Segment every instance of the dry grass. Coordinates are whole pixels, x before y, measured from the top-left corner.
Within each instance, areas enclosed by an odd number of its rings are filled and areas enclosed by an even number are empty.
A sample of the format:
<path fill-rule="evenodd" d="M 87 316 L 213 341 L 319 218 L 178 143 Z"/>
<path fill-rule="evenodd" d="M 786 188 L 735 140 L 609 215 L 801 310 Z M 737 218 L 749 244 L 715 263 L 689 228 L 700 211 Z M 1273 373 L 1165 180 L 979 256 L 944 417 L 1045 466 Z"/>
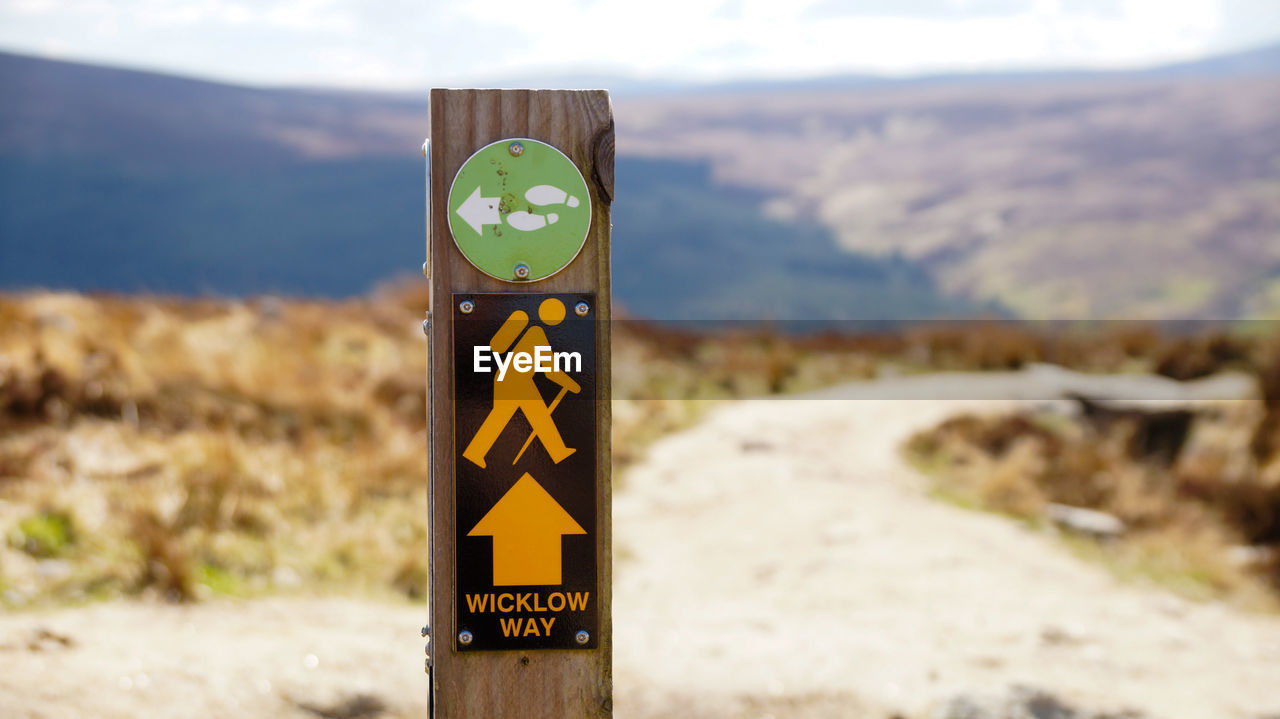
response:
<path fill-rule="evenodd" d="M 913 437 L 905 448 L 909 456 L 936 478 L 938 493 L 959 503 L 1005 513 L 1049 528 L 1045 509 L 1048 502 L 1104 512 L 1124 522 L 1125 532 L 1117 537 L 1067 536 L 1075 550 L 1105 562 L 1123 576 L 1145 576 L 1197 598 L 1225 598 L 1253 608 L 1280 609 L 1280 454 L 1256 451 L 1257 438 L 1274 420 L 1274 393 L 1265 401 L 1220 402 L 1195 408 L 1186 437 L 1169 440 L 1177 450 L 1165 452 L 1152 449 L 1156 414 L 1122 411 L 1101 417 L 1085 412 L 1076 416 L 1027 412 L 995 416 L 960 415 Z"/>
<path fill-rule="evenodd" d="M 0 554 L 0 578 L 7 604 L 73 600 L 126 593 L 154 593 L 177 600 L 193 600 L 212 592 L 234 594 L 330 585 L 372 590 L 391 587 L 413 597 L 425 590 L 425 496 L 424 346 L 412 313 L 385 298 L 342 304 L 283 302 L 267 299 L 249 302 L 148 300 L 42 294 L 0 302 L 0 527 L 7 533 Z M 74 529 L 52 557 L 29 551 L 31 529 L 48 525 L 52 517 Z"/>
<path fill-rule="evenodd" d="M 410 285 L 384 289 L 370 298 L 340 303 L 272 299 L 229 300 L 99 297 L 45 293 L 0 298 L 0 601 L 12 606 L 142 594 L 189 602 L 214 594 L 247 595 L 285 591 L 393 593 L 416 599 L 424 596 L 428 580 L 425 395 L 426 346 L 420 328 L 425 289 Z M 771 333 L 709 339 L 621 321 L 614 331 L 614 453 L 619 477 L 654 438 L 694 421 L 713 401 L 869 376 L 873 364 L 864 356 L 803 349 Z"/>
<path fill-rule="evenodd" d="M 427 589 L 427 529 L 425 391 L 426 346 L 419 327 L 426 289 L 414 284 L 387 288 L 367 298 L 338 303 L 260 298 L 247 301 L 37 294 L 0 297 L 0 602 L 13 606 L 143 594 L 190 602 L 212 594 L 248 595 L 296 591 L 393 594 L 420 599 Z M 789 335 L 772 328 L 707 334 L 624 320 L 613 326 L 614 456 L 616 482 L 654 439 L 692 422 L 722 399 L 803 390 L 874 375 L 885 365 L 917 370 L 1005 368 L 1041 360 L 1101 371 L 1152 367 L 1171 343 L 1145 327 L 1054 334 L 992 323 L 947 324 L 899 333 Z M 992 473 L 988 492 L 1018 511 L 1029 511 L 1045 497 L 1018 481 L 1018 472 Z M 1254 441 L 1271 453 L 1279 442 L 1259 436 Z M 1015 449 L 1014 456 L 1036 457 L 1039 449 Z"/>

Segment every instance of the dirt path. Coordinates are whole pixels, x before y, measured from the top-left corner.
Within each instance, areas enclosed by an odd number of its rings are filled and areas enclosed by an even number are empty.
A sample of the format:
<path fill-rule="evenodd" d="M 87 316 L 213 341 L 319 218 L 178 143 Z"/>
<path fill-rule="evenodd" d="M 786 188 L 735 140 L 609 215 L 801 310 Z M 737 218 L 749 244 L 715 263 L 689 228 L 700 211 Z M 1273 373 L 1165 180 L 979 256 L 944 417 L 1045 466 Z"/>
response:
<path fill-rule="evenodd" d="M 931 377 L 852 385 L 804 399 L 761 400 L 725 405 L 698 426 L 654 444 L 646 460 L 627 474 L 615 500 L 615 680 L 617 717 L 852 717 L 925 716 L 940 700 L 958 693 L 999 693 L 1015 683 L 1041 687 L 1076 705 L 1099 709 L 1137 708 L 1157 717 L 1258 718 L 1280 712 L 1280 619 L 1183 601 L 1157 589 L 1120 585 L 1102 569 L 1076 560 L 1052 541 L 998 517 L 942 505 L 925 497 L 921 478 L 902 463 L 896 448 L 909 433 L 963 409 L 988 410 L 1052 395 L 1066 386 L 1129 397 L 1200 393 L 1223 398 L 1241 393 L 1240 383 L 1176 390 L 1150 380 L 1088 380 L 1049 369 L 1011 375 Z M 339 600 L 274 599 L 243 604 L 212 603 L 192 608 L 122 604 L 0 616 L 0 715 L 8 717 L 426 716 L 420 627 L 426 608 Z"/>
<path fill-rule="evenodd" d="M 869 716 L 922 715 L 954 693 L 1002 693 L 1012 684 L 1032 685 L 1090 709 L 1137 708 L 1159 717 L 1253 718 L 1280 711 L 1280 617 L 1237 614 L 1225 607 L 1190 603 L 1153 588 L 1122 586 L 1102 569 L 1077 560 L 1051 539 L 1002 518 L 940 504 L 925 497 L 920 476 L 905 466 L 896 449 L 909 434 L 964 409 L 988 410 L 1057 395 L 1066 388 L 1127 397 L 1238 396 L 1244 389 L 1238 381 L 1175 388 L 1152 378 L 1096 379 L 1044 368 L 1014 375 L 943 376 L 851 385 L 805 400 L 764 400 L 733 404 L 691 430 L 658 443 L 615 500 L 615 534 L 621 557 L 614 577 L 618 688 L 653 686 L 688 696 L 703 706 L 758 706 L 771 696 L 780 708 L 775 716 L 829 716 L 842 696 L 866 706 Z"/>
<path fill-rule="evenodd" d="M 422 665 L 423 645 L 416 628 L 424 624 L 426 608 L 343 600 L 273 599 L 246 603 L 216 602 L 190 607 L 133 603 L 114 603 L 58 611 L 0 616 L 0 715 L 14 719 L 99 717 L 103 719 L 247 717 L 426 717 L 426 685 Z"/>

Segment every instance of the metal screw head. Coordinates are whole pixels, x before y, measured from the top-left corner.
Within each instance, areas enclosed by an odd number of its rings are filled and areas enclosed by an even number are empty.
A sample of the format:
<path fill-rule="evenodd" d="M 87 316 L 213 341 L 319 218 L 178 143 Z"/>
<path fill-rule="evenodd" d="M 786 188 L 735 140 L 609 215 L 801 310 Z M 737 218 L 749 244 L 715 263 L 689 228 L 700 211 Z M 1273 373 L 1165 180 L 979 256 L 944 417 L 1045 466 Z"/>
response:
<path fill-rule="evenodd" d="M 518 142 L 512 142 L 509 147 L 509 153 L 515 157 L 519 157 L 523 152 L 524 148 L 522 143 Z"/>
<path fill-rule="evenodd" d="M 464 646 L 471 644 L 474 638 L 473 634 L 469 630 L 464 630 L 458 633 L 458 643 Z"/>
<path fill-rule="evenodd" d="M 523 280 L 529 278 L 530 270 L 527 264 L 523 263 L 519 263 L 514 267 L 513 272 L 515 278 Z"/>
<path fill-rule="evenodd" d="M 422 329 L 424 334 L 429 336 L 430 330 L 430 319 L 424 319 L 422 323 Z"/>
<path fill-rule="evenodd" d="M 580 317 L 585 317 L 590 311 L 589 305 L 585 301 L 581 301 L 575 304 L 574 309 L 575 314 Z"/>
<path fill-rule="evenodd" d="M 471 299 L 461 301 L 459 305 L 459 309 L 462 314 L 469 314 L 473 312 L 475 308 L 475 304 Z"/>
<path fill-rule="evenodd" d="M 585 630 L 579 630 L 575 635 L 575 641 L 580 645 L 584 645 L 588 643 L 590 639 L 589 633 Z"/>

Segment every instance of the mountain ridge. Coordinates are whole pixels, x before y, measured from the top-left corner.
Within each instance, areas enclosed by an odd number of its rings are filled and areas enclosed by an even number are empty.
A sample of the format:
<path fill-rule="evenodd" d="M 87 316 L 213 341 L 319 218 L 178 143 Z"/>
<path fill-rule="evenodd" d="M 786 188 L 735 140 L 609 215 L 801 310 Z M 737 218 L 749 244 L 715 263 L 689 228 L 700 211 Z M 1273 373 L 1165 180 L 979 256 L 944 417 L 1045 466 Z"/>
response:
<path fill-rule="evenodd" d="M 886 84 L 866 93 L 835 90 L 617 98 L 619 199 L 615 206 L 615 282 L 621 302 L 643 316 L 672 319 L 893 319 L 1010 311 L 1028 318 L 1236 318 L 1280 314 L 1280 199 L 1280 86 L 1265 69 L 1280 58 L 1280 44 L 1232 59 L 1211 58 L 1189 68 L 1066 82 L 968 81 Z M 246 87 L 0 53 L 0 86 L 12 101 L 0 106 L 0 258 L 0 287 L 45 286 L 126 291 L 352 295 L 421 264 L 421 139 L 427 132 L 426 96 Z M 361 255 L 337 267 L 321 262 L 356 242 Z M 1123 269 L 1136 261 L 1152 271 L 1137 279 Z"/>
<path fill-rule="evenodd" d="M 275 293 L 338 297 L 363 294 L 380 283 L 417 273 L 423 254 L 421 137 L 426 133 L 427 103 L 409 99 L 246 88 L 0 56 L 0 83 L 13 101 L 0 108 L 0 287 L 15 289 L 42 287 L 98 291 L 233 295 Z M 935 316 L 966 305 L 940 296 L 925 273 L 900 260 L 867 258 L 837 249 L 832 234 L 816 224 L 766 218 L 760 195 L 718 186 L 702 160 L 651 160 L 622 156 L 618 162 L 614 246 L 616 300 L 635 315 L 668 320 L 744 320 L 777 315 L 773 307 L 815 321 Z"/>
<path fill-rule="evenodd" d="M 1094 79 L 1152 76 L 1206 76 L 1280 72 L 1280 38 L 1269 42 L 1184 60 L 1152 62 L 1132 67 L 1107 68 L 1070 65 L 1029 69 L 1004 69 L 886 74 L 867 72 L 816 73 L 783 78 L 739 77 L 716 80 L 684 80 L 673 77 L 644 77 L 621 74 L 564 73 L 552 71 L 533 75 L 497 76 L 475 80 L 467 86 L 500 88 L 539 87 L 566 89 L 609 89 L 613 94 L 626 96 L 695 93 L 721 94 L 748 91 L 811 90 L 934 84 Z M 112 63 L 39 56 L 0 47 L 0 63 L 22 60 L 175 79 L 228 88 L 327 96 L 361 96 L 386 100 L 399 98 L 425 103 L 428 88 L 395 90 L 249 83 Z"/>

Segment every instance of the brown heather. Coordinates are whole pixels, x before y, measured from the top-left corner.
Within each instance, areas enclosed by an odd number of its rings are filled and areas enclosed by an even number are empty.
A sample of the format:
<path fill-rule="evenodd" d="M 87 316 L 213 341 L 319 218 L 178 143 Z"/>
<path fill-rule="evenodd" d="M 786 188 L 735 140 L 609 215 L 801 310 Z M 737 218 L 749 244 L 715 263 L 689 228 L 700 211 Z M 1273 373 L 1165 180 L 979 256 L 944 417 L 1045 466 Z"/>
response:
<path fill-rule="evenodd" d="M 269 592 L 314 591 L 425 596 L 427 577 L 425 374 L 427 348 L 420 327 L 427 296 L 419 284 L 383 288 L 370 297 L 340 303 L 259 298 L 245 301 L 36 293 L 0 297 L 0 603 L 17 606 L 141 594 L 189 602 L 214 594 L 253 595 Z M 712 400 L 870 376 L 873 364 L 866 354 L 805 349 L 771 334 L 708 339 L 627 321 L 616 324 L 614 340 L 614 455 L 619 475 L 655 437 L 693 421 Z"/>
<path fill-rule="evenodd" d="M 961 415 L 912 437 L 906 453 L 935 477 L 937 493 L 950 499 L 1047 525 L 1045 507 L 1049 502 L 1101 511 L 1123 521 L 1127 529 L 1120 537 L 1091 540 L 1072 536 L 1075 547 L 1112 565 L 1122 575 L 1143 575 L 1199 598 L 1225 598 L 1250 607 L 1280 609 L 1280 351 L 1255 346 L 1231 357 L 1253 356 L 1263 398 L 1202 404 L 1188 410 L 1090 410 L 1088 402 L 1077 415 L 1029 411 L 993 416 Z M 1222 342 L 1201 342 L 1206 348 L 1236 343 L 1223 337 Z M 1183 426 L 1176 421 L 1184 412 L 1189 421 Z"/>
<path fill-rule="evenodd" d="M 425 375 L 426 349 L 420 326 L 427 298 L 421 283 L 385 287 L 366 298 L 342 301 L 180 299 L 41 293 L 0 296 L 0 603 L 21 606 L 140 594 L 190 602 L 213 594 L 254 595 L 271 592 L 335 592 L 424 598 L 427 579 Z M 998 323 L 956 323 L 878 334 L 820 333 L 794 337 L 774 327 L 709 335 L 624 319 L 614 325 L 614 453 L 616 483 L 656 437 L 691 423 L 716 400 L 810 389 L 875 375 L 887 364 L 902 372 L 960 369 L 1009 369 L 1040 361 L 1106 372 L 1152 369 L 1174 355 L 1200 357 L 1186 373 L 1203 374 L 1225 366 L 1250 366 L 1256 343 L 1239 339 L 1241 352 L 1219 352 L 1212 341 L 1195 339 L 1189 349 L 1142 325 L 1051 333 Z M 977 466 L 989 466 L 980 489 L 995 506 L 1029 516 L 1045 501 L 1067 501 L 1109 509 L 1154 532 L 1192 525 L 1240 542 L 1248 527 L 1270 527 L 1271 498 L 1250 478 L 1264 475 L 1225 446 L 1183 456 L 1171 481 L 1122 456 L 1120 435 L 1086 438 L 1078 428 L 1043 428 L 1025 417 L 990 426 L 969 418 L 945 425 L 929 442 Z M 1277 409 L 1272 401 L 1265 432 L 1252 439 L 1258 453 L 1275 458 Z M 1237 443 L 1238 421 L 1222 435 Z"/>

